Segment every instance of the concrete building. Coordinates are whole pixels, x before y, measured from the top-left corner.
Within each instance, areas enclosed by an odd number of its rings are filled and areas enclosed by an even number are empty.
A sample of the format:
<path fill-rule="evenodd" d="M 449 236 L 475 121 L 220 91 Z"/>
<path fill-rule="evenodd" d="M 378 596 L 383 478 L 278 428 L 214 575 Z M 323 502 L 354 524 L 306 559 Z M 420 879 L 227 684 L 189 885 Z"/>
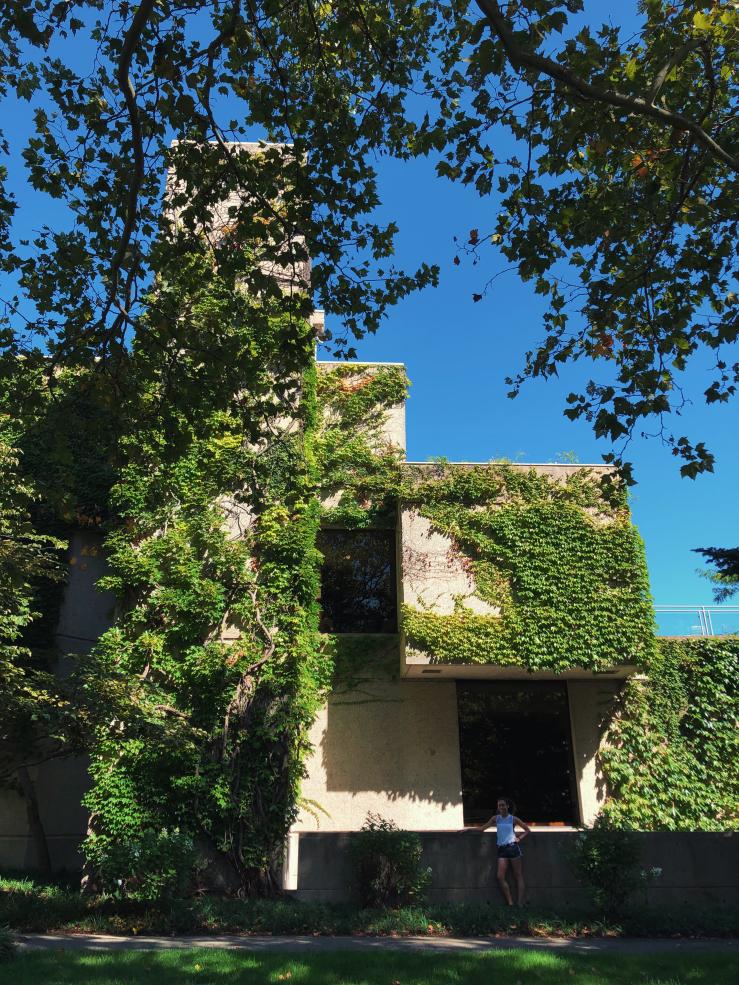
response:
<path fill-rule="evenodd" d="M 432 831 L 454 830 L 481 819 L 482 805 L 465 804 L 464 773 L 479 767 L 463 762 L 471 754 L 460 714 L 465 715 L 467 694 L 494 705 L 499 695 L 510 708 L 515 701 L 554 703 L 558 706 L 541 720 L 557 730 L 560 800 L 567 802 L 559 817 L 535 804 L 546 817 L 526 815 L 535 821 L 547 819 L 557 829 L 592 823 L 606 792 L 596 759 L 602 729 L 619 684 L 633 667 L 613 667 L 602 673 L 580 670 L 529 673 L 523 668 L 457 663 L 445 666 L 407 644 L 398 615 L 403 605 L 420 606 L 441 614 L 451 614 L 462 598 L 465 608 L 480 614 L 496 615 L 496 610 L 478 595 L 473 579 L 445 536 L 415 509 L 400 508 L 393 533 L 391 562 L 397 593 L 393 633 L 354 633 L 354 646 L 376 652 L 383 658 L 365 668 L 360 686 L 333 694 L 312 728 L 312 752 L 302 796 L 322 809 L 302 812 L 295 832 L 359 830 L 369 811 L 390 819 L 403 828 Z M 609 471 L 604 465 L 511 465 L 524 473 L 532 468 L 558 482 L 579 470 L 598 476 Z M 406 455 L 405 405 L 390 407 L 384 426 L 384 438 Z M 432 473 L 437 467 L 428 463 L 407 463 L 408 471 Z M 524 758 L 515 764 L 518 772 L 541 772 Z M 491 809 L 499 792 L 517 796 L 517 790 L 490 790 Z M 451 463 L 448 467 L 464 469 L 470 465 Z M 536 743 L 553 741 L 537 734 Z M 319 364 L 328 373 L 334 364 Z M 488 747 L 481 755 L 495 756 Z"/>
<path fill-rule="evenodd" d="M 399 827 L 428 833 L 429 851 L 440 853 L 445 836 L 489 817 L 502 792 L 519 800 L 519 815 L 553 836 L 593 822 L 607 791 L 598 763 L 598 751 L 617 691 L 635 666 L 624 663 L 593 670 L 572 668 L 559 672 L 483 662 L 444 661 L 410 643 L 403 629 L 403 606 L 447 616 L 461 611 L 496 620 L 501 611 L 481 596 L 467 566 L 445 536 L 413 505 L 400 505 L 393 520 L 373 530 L 350 531 L 329 527 L 322 531 L 324 628 L 353 649 L 357 673 L 334 690 L 309 734 L 312 748 L 302 789 L 304 807 L 289 839 L 284 888 L 327 899 L 341 897 L 342 870 L 324 866 L 322 852 L 334 857 L 338 834 L 359 830 L 370 812 L 395 822 Z M 85 652 L 113 619 L 115 599 L 95 586 L 106 570 L 100 533 L 76 532 L 70 541 L 70 571 L 56 633 L 60 653 Z M 79 845 L 86 831 L 86 813 L 79 803 L 87 784 L 84 761 L 51 762 L 37 768 L 33 777 L 54 868 L 72 870 L 81 865 Z M 0 793 L 0 867 L 30 869 L 38 864 L 22 798 L 13 792 Z M 330 579 L 334 547 L 355 566 L 354 582 L 371 580 L 359 558 L 369 542 L 383 569 L 371 588 L 359 586 L 373 597 L 358 624 L 352 624 L 352 603 Z M 603 465 L 512 465 L 511 471 L 544 476 L 555 485 L 586 473 L 594 482 L 609 472 Z M 405 459 L 405 405 L 400 403 L 388 409 L 382 428 L 382 441 Z M 440 468 L 436 464 L 402 462 L 406 474 L 422 482 Z M 240 525 L 252 522 L 248 510 L 232 516 L 224 502 L 227 521 L 237 537 Z M 462 898 L 483 898 L 486 888 L 459 889 Z M 476 467 L 459 462 L 444 467 L 462 472 Z M 375 370 L 365 364 L 357 367 L 358 376 Z M 319 370 L 330 374 L 334 365 L 322 363 Z M 233 637 L 234 628 L 224 627 L 224 638 Z M 553 860 L 559 850 L 552 839 Z"/>

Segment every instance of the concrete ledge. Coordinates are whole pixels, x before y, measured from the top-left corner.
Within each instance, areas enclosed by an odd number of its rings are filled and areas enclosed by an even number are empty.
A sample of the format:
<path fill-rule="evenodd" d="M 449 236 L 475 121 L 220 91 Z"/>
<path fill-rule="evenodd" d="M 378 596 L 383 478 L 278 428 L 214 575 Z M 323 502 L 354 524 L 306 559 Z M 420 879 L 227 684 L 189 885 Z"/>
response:
<path fill-rule="evenodd" d="M 739 904 L 739 835 L 735 833 L 655 832 L 637 834 L 641 844 L 641 863 L 644 869 L 661 868 L 662 874 L 644 894 L 644 901 L 658 905 L 688 903 Z M 431 901 L 499 902 L 496 874 L 497 853 L 494 833 L 466 832 L 420 832 L 424 862 L 433 869 L 429 896 Z M 333 902 L 352 900 L 357 896 L 356 878 L 350 851 L 351 832 L 315 833 L 300 833 L 298 840 L 298 868 L 296 896 L 300 899 Z M 576 831 L 537 832 L 524 843 L 524 869 L 529 901 L 536 905 L 570 905 L 582 902 L 588 897 L 572 871 L 568 857 Z"/>

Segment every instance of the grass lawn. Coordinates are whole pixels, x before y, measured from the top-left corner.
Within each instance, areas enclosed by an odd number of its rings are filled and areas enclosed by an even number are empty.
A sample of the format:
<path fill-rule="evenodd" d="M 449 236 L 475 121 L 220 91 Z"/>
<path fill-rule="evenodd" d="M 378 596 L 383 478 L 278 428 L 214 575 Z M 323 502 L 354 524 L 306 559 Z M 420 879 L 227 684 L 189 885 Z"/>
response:
<path fill-rule="evenodd" d="M 734 985 L 737 977 L 734 954 L 679 953 L 637 956 L 617 955 L 567 955 L 500 948 L 493 951 L 465 954 L 333 952 L 298 955 L 250 954 L 242 951 L 186 950 L 102 953 L 46 951 L 24 954 L 0 965 L 0 981 L 9 985 L 197 985 L 268 985 L 284 982 L 295 985 L 481 985 L 625 985 Z"/>

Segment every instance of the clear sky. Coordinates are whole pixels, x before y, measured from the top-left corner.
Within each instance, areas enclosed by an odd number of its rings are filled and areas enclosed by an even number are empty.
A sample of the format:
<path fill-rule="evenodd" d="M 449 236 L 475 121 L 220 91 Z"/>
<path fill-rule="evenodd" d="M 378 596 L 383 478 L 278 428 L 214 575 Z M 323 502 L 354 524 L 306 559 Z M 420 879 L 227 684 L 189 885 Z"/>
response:
<path fill-rule="evenodd" d="M 599 462 L 609 446 L 595 440 L 587 424 L 569 422 L 562 414 L 565 394 L 580 385 L 587 367 L 570 367 L 559 380 L 529 384 L 515 401 L 507 400 L 504 379 L 522 366 L 523 354 L 541 335 L 542 299 L 512 273 L 498 279 L 494 291 L 475 305 L 471 297 L 503 263 L 491 250 L 476 269 L 466 262 L 454 267 L 454 234 L 466 239 L 471 228 L 487 229 L 496 210 L 495 198 L 480 200 L 476 193 L 435 177 L 432 161 L 396 162 L 378 161 L 383 202 L 380 217 L 400 225 L 397 258 L 400 267 L 412 267 L 422 260 L 441 264 L 441 284 L 398 305 L 378 334 L 357 344 L 360 359 L 405 362 L 413 385 L 408 407 L 408 454 L 413 461 L 441 455 L 451 460 L 482 461 L 503 457 L 526 462 L 547 462 L 571 452 L 582 462 Z M 716 472 L 693 481 L 679 477 L 679 462 L 656 440 L 634 442 L 629 451 L 638 482 L 631 499 L 634 518 L 645 541 L 654 597 L 657 603 L 711 603 L 711 585 L 696 573 L 703 563 L 690 549 L 701 546 L 735 546 L 739 541 L 739 402 L 708 408 L 699 399 L 683 414 L 681 431 L 695 440 L 704 440 L 717 457 Z M 54 203 L 28 189 L 19 162 L 20 150 L 32 127 L 27 105 L 5 103 L 1 124 L 11 143 L 11 184 L 20 204 L 16 233 L 26 235 L 44 221 L 55 222 L 58 211 Z M 619 13 L 626 33 L 634 30 L 636 2 L 617 7 L 602 0 L 588 0 L 585 18 L 595 23 Z M 696 363 L 692 371 L 693 391 L 700 397 L 709 375 Z M 0 282 L 0 296 L 9 292 Z"/>

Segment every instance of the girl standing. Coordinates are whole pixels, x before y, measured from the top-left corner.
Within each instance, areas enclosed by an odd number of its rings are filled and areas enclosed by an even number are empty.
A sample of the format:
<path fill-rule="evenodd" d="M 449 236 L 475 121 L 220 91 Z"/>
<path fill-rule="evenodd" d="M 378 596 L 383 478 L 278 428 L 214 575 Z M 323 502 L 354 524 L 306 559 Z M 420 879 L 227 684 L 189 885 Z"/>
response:
<path fill-rule="evenodd" d="M 484 824 L 482 830 L 495 825 L 497 838 L 497 879 L 501 890 L 508 905 L 514 905 L 507 879 L 507 868 L 512 868 L 517 886 L 517 898 L 519 906 L 524 904 L 525 887 L 522 868 L 522 854 L 520 842 L 532 832 L 528 825 L 513 815 L 514 805 L 510 799 L 501 797 L 497 803 L 497 814 Z M 516 825 L 523 829 L 518 836 L 515 831 Z"/>

